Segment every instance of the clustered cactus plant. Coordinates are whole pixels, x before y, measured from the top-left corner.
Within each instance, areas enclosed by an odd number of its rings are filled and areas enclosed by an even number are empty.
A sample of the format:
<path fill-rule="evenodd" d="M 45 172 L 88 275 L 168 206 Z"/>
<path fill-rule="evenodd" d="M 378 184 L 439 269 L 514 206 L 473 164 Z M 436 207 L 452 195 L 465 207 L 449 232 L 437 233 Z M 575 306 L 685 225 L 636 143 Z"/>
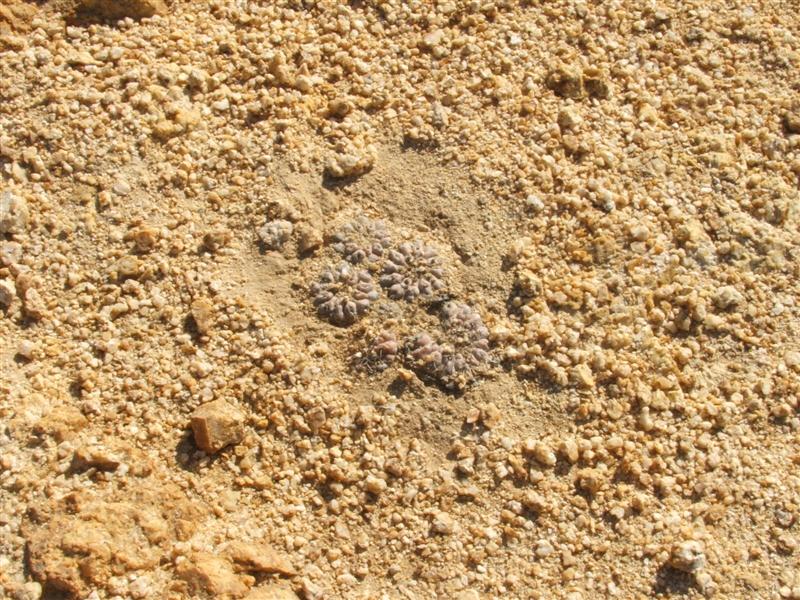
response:
<path fill-rule="evenodd" d="M 397 249 L 389 251 L 380 282 L 391 298 L 412 301 L 419 297 L 432 297 L 435 293 L 445 289 L 444 278 L 444 270 L 436 249 L 419 241 L 411 243 L 407 242 L 399 245 Z"/>
<path fill-rule="evenodd" d="M 357 365 L 369 372 L 378 371 L 383 371 L 395 362 L 401 355 L 401 344 L 394 332 L 386 329 L 383 329 L 374 336 L 365 351 L 356 353 L 353 357 Z"/>
<path fill-rule="evenodd" d="M 489 340 L 489 332 L 477 311 L 467 304 L 451 301 L 445 304 L 442 309 L 442 326 L 445 333 L 452 342 L 458 346 L 469 348 L 474 360 L 481 362 L 488 360 Z"/>
<path fill-rule="evenodd" d="M 290 221 L 278 219 L 278 220 L 267 221 L 258 231 L 258 236 L 261 241 L 268 250 L 280 250 L 290 238 L 293 232 L 294 227 Z"/>
<path fill-rule="evenodd" d="M 345 261 L 334 268 L 325 269 L 318 280 L 310 288 L 318 314 L 332 323 L 338 325 L 347 325 L 351 324 L 368 311 L 372 302 L 379 298 L 379 292 L 375 289 L 372 278 L 366 270 L 356 268 Z"/>
<path fill-rule="evenodd" d="M 341 227 L 331 238 L 331 247 L 345 259 L 334 268 L 326 268 L 310 289 L 319 316 L 336 325 L 350 325 L 364 315 L 379 297 L 379 289 L 374 285 L 370 270 L 381 272 L 379 281 L 391 299 L 411 302 L 420 299 L 435 300 L 437 295 L 446 291 L 444 266 L 436 249 L 418 240 L 392 247 L 389 232 L 384 222 L 360 217 Z M 421 377 L 451 390 L 461 390 L 474 380 L 481 368 L 489 363 L 489 333 L 477 311 L 469 305 L 455 301 L 447 301 L 442 305 L 439 316 L 440 327 L 432 333 L 422 331 L 401 342 L 394 331 L 381 328 L 364 350 L 353 355 L 356 362 L 369 371 L 386 369 L 391 363 L 400 362 L 417 372 Z"/>
<path fill-rule="evenodd" d="M 384 221 L 375 221 L 361 215 L 356 219 L 345 224 L 332 236 L 332 247 L 348 261 L 354 264 L 368 263 L 368 265 L 378 263 L 385 255 L 391 245 L 391 237 Z"/>
<path fill-rule="evenodd" d="M 431 297 L 436 292 L 446 288 L 443 281 L 444 271 L 436 249 L 419 241 L 401 244 L 395 249 L 391 249 L 391 237 L 384 221 L 377 221 L 362 216 L 342 226 L 332 237 L 331 246 L 347 260 L 333 269 L 326 269 L 311 289 L 314 304 L 320 316 L 338 325 L 347 325 L 354 322 L 369 309 L 370 303 L 378 299 L 380 293 L 374 288 L 368 268 L 380 269 L 380 262 L 384 261 L 380 283 L 388 289 L 388 295 L 394 299 L 414 300 L 419 297 Z M 280 247 L 291 234 L 291 223 L 287 229 L 281 221 L 268 222 L 260 231 L 259 235 L 268 247 Z M 348 267 L 348 263 L 366 267 L 357 269 Z"/>
<path fill-rule="evenodd" d="M 474 379 L 476 369 L 487 363 L 489 359 L 489 349 L 488 332 L 479 314 L 469 305 L 450 301 L 443 306 L 440 317 L 441 323 L 441 336 L 437 339 L 425 331 L 414 336 L 406 344 L 408 361 L 419 373 L 435 380 L 448 389 L 462 389 Z"/>

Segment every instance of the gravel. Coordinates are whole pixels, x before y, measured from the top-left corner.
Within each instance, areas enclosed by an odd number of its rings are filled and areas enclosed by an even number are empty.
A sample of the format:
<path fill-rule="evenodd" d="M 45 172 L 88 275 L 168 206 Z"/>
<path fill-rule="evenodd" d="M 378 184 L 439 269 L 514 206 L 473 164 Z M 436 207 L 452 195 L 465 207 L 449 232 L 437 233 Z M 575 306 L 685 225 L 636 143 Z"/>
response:
<path fill-rule="evenodd" d="M 0 11 L 0 341 L 0 486 L 0 597 L 133 598 L 203 596 L 494 598 L 800 597 L 797 433 L 800 428 L 800 274 L 797 229 L 800 121 L 796 84 L 800 41 L 793 3 L 630 2 L 238 2 L 6 2 Z M 214 453 L 199 452 L 190 423 L 198 407 L 221 401 L 236 407 L 229 444 Z M 258 231 L 261 248 L 242 241 Z"/>

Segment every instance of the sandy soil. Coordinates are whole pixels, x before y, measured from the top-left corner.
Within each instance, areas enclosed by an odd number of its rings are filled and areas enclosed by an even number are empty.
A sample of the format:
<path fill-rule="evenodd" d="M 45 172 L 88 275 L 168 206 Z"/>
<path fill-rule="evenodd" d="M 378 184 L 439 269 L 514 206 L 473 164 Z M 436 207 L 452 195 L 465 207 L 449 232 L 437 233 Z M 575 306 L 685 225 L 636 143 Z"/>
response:
<path fill-rule="evenodd" d="M 800 599 L 800 414 L 800 243 L 797 210 L 800 166 L 800 22 L 793 2 L 537 2 L 533 1 L 319 2 L 3 0 L 0 20 L 0 596 L 17 599 L 377 598 L 789 598 Z"/>

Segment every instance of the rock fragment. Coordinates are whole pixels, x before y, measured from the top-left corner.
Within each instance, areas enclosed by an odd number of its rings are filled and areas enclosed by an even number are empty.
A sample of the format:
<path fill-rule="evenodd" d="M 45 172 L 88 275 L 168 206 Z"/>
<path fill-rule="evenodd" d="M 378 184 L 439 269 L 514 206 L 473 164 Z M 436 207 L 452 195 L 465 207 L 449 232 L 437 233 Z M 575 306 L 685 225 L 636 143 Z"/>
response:
<path fill-rule="evenodd" d="M 32 21 L 38 13 L 38 7 L 19 0 L 6 0 L 0 4 L 0 48 L 6 47 L 10 49 L 19 50 L 24 49 L 24 44 L 22 38 L 15 35 L 6 35 L 11 32 L 26 33 L 30 30 Z"/>
<path fill-rule="evenodd" d="M 217 400 L 202 405 L 193 412 L 191 419 L 191 426 L 193 431 L 195 442 L 199 448 L 208 453 L 213 454 L 230 445 L 238 443 L 244 435 L 244 424 L 245 418 L 242 412 L 232 405 L 224 400 Z"/>
<path fill-rule="evenodd" d="M 87 426 L 88 421 L 84 415 L 75 407 L 66 405 L 54 408 L 51 412 L 46 415 L 39 420 L 34 427 L 34 432 L 40 435 L 44 434 L 52 436 L 59 443 L 73 438 L 75 434 Z"/>
<path fill-rule="evenodd" d="M 610 91 L 606 75 L 598 68 L 594 67 L 590 67 L 583 70 L 583 79 L 584 87 L 589 96 L 600 99 L 604 99 L 608 98 Z"/>
<path fill-rule="evenodd" d="M 738 290 L 732 286 L 723 286 L 716 291 L 713 298 L 715 306 L 722 310 L 726 310 L 734 308 L 744 303 L 745 299 L 743 295 Z"/>
<path fill-rule="evenodd" d="M 230 562 L 226 560 L 204 552 L 197 552 L 176 567 L 176 573 L 180 579 L 184 580 L 188 585 L 190 593 L 196 595 L 209 596 L 215 598 L 238 598 L 244 596 L 248 591 L 248 587 L 239 575 L 235 573 Z"/>
<path fill-rule="evenodd" d="M 794 351 L 788 351 L 784 356 L 784 362 L 786 366 L 796 372 L 800 372 L 800 352 Z"/>
<path fill-rule="evenodd" d="M 558 95 L 563 98 L 581 99 L 587 96 L 600 99 L 607 99 L 610 92 L 606 76 L 599 68 L 591 67 L 582 70 L 574 66 L 561 64 L 553 68 L 547 76 L 546 85 Z"/>
<path fill-rule="evenodd" d="M 24 233 L 27 229 L 29 214 L 27 203 L 25 199 L 9 190 L 0 193 L 0 233 L 17 234 Z"/>
<path fill-rule="evenodd" d="M 138 279 L 143 273 L 142 266 L 142 262 L 134 256 L 124 256 L 113 264 L 110 270 L 110 277 L 118 282 L 122 282 L 128 279 Z"/>
<path fill-rule="evenodd" d="M 650 104 L 646 103 L 642 103 L 638 109 L 638 114 L 640 122 L 645 123 L 653 124 L 657 123 L 658 119 L 658 113 L 656 109 Z"/>
<path fill-rule="evenodd" d="M 700 541 L 691 540 L 677 543 L 671 549 L 669 563 L 675 569 L 688 573 L 696 573 L 704 568 L 706 561 L 703 544 Z"/>
<path fill-rule="evenodd" d="M 531 453 L 535 460 L 540 464 L 547 467 L 551 467 L 555 465 L 557 461 L 555 453 L 548 445 L 542 442 L 536 442 L 531 449 Z"/>
<path fill-rule="evenodd" d="M 16 288 L 13 281 L 4 279 L 0 281 L 0 307 L 7 308 L 12 304 L 16 296 Z"/>
<path fill-rule="evenodd" d="M 381 493 L 386 490 L 387 486 L 386 481 L 380 478 L 373 475 L 369 475 L 365 481 L 365 488 L 368 492 L 372 494 L 377 495 Z"/>
<path fill-rule="evenodd" d="M 69 55 L 67 59 L 67 63 L 71 66 L 80 66 L 95 65 L 99 64 L 94 58 L 91 54 L 85 51 L 77 51 Z"/>
<path fill-rule="evenodd" d="M 276 84 L 288 87 L 294 87 L 296 79 L 291 67 L 287 62 L 286 56 L 283 52 L 279 51 L 274 53 L 269 62 L 269 72 L 274 77 L 274 81 Z"/>
<path fill-rule="evenodd" d="M 213 323 L 214 315 L 214 307 L 211 301 L 207 298 L 199 298 L 194 301 L 191 306 L 191 316 L 198 333 L 205 336 L 209 333 Z"/>
<path fill-rule="evenodd" d="M 442 29 L 437 29 L 432 31 L 425 33 L 421 41 L 421 46 L 425 49 L 429 50 L 442 43 L 446 34 Z"/>
<path fill-rule="evenodd" d="M 590 367 L 584 363 L 576 365 L 570 369 L 569 376 L 571 382 L 581 388 L 586 389 L 592 389 L 595 385 L 595 381 Z"/>
<path fill-rule="evenodd" d="M 102 471 L 115 471 L 121 464 L 121 459 L 112 453 L 107 449 L 100 446 L 90 446 L 79 448 L 74 452 L 71 465 L 71 469 L 76 472 L 85 471 L 92 468 Z"/>
<path fill-rule="evenodd" d="M 23 306 L 25 314 L 28 318 L 35 320 L 41 320 L 47 315 L 47 307 L 41 295 L 36 288 L 30 288 L 25 291 L 23 298 Z"/>
<path fill-rule="evenodd" d="M 301 581 L 303 597 L 307 600 L 323 600 L 326 596 L 325 590 L 320 586 L 306 578 Z"/>
<path fill-rule="evenodd" d="M 136 252 L 143 253 L 150 252 L 156 245 L 158 241 L 160 232 L 156 227 L 150 226 L 141 226 L 132 233 L 131 237 L 134 243 L 134 248 Z"/>
<path fill-rule="evenodd" d="M 487 429 L 496 429 L 502 423 L 502 413 L 496 404 L 490 402 L 480 406 L 479 413 L 479 420 Z"/>
<path fill-rule="evenodd" d="M 342 119 L 352 112 L 354 104 L 345 98 L 335 98 L 328 103 L 327 110 L 327 115 L 331 117 Z"/>
<path fill-rule="evenodd" d="M 237 541 L 228 545 L 224 554 L 231 559 L 239 568 L 252 573 L 278 574 L 288 576 L 292 576 L 297 573 L 288 557 L 277 550 L 271 544 Z"/>
<path fill-rule="evenodd" d="M 603 478 L 601 474 L 597 469 L 586 468 L 580 470 L 577 474 L 576 483 L 576 487 L 581 491 L 593 497 L 603 486 Z"/>
<path fill-rule="evenodd" d="M 433 516 L 432 523 L 432 532 L 442 535 L 451 535 L 455 530 L 456 524 L 453 518 L 446 512 L 440 511 Z"/>
<path fill-rule="evenodd" d="M 560 454 L 571 464 L 577 463 L 580 457 L 578 446 L 574 439 L 568 438 L 560 443 L 559 450 Z"/>
<path fill-rule="evenodd" d="M 13 596 L 13 600 L 41 600 L 43 589 L 41 584 L 35 581 L 30 581 L 25 583 L 14 591 Z"/>
<path fill-rule="evenodd" d="M 221 227 L 217 227 L 206 232 L 203 237 L 203 245 L 204 249 L 211 253 L 216 253 L 221 249 L 228 245 L 231 239 L 231 233 L 228 229 Z"/>
<path fill-rule="evenodd" d="M 323 237 L 320 231 L 316 228 L 306 223 L 302 223 L 297 228 L 297 236 L 298 252 L 302 255 L 310 254 L 317 250 L 323 243 Z"/>
<path fill-rule="evenodd" d="M 90 597 L 91 590 L 104 588 L 119 573 L 152 571 L 168 553 L 167 549 L 180 538 L 187 539 L 201 514 L 177 487 L 164 481 L 155 492 L 147 486 L 127 489 L 125 501 L 111 501 L 85 488 L 33 506 L 20 528 L 26 544 L 28 566 L 34 579 L 50 592 L 58 592 L 57 597 L 78 598 Z"/>
<path fill-rule="evenodd" d="M 566 98 L 571 98 L 576 99 L 581 98 L 584 94 L 582 73 L 577 69 L 563 65 L 561 65 L 551 70 L 546 81 L 547 86 L 559 96 Z"/>
<path fill-rule="evenodd" d="M 120 179 L 114 183 L 112 187 L 112 191 L 116 194 L 120 196 L 127 196 L 131 193 L 132 189 L 131 185 L 125 179 Z"/>
<path fill-rule="evenodd" d="M 370 149 L 359 150 L 354 148 L 339 152 L 330 158 L 326 164 L 325 171 L 328 176 L 335 178 L 340 178 L 355 177 L 363 174 L 372 169 L 375 161 L 375 153 Z"/>
<path fill-rule="evenodd" d="M 161 142 L 165 142 L 173 138 L 190 131 L 200 123 L 202 116 L 199 111 L 187 108 L 178 108 L 168 113 L 169 118 L 165 118 L 158 121 L 152 126 L 152 133 L 155 138 Z"/>
<path fill-rule="evenodd" d="M 562 131 L 568 131 L 577 129 L 582 122 L 581 116 L 574 109 L 568 108 L 561 108 L 558 114 L 557 122 Z"/>
<path fill-rule="evenodd" d="M 22 245 L 17 242 L 0 242 L 0 265 L 7 267 L 10 267 L 19 263 L 22 258 Z"/>

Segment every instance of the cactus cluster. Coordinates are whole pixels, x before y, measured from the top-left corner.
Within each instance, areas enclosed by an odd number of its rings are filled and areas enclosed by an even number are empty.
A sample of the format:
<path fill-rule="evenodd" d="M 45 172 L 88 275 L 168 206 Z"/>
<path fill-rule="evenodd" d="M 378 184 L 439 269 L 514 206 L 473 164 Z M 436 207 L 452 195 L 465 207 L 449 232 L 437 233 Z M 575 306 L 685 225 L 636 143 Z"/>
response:
<path fill-rule="evenodd" d="M 391 298 L 412 301 L 420 297 L 433 297 L 435 293 L 445 290 L 444 275 L 444 268 L 436 249 L 419 241 L 401 243 L 396 249 L 390 250 L 379 281 Z"/>
<path fill-rule="evenodd" d="M 378 371 L 383 371 L 395 362 L 401 355 L 402 348 L 399 340 L 394 332 L 386 329 L 383 329 L 374 336 L 364 352 L 359 352 L 353 357 L 358 365 L 369 372 Z"/>
<path fill-rule="evenodd" d="M 350 325 L 369 310 L 371 303 L 379 298 L 379 290 L 375 288 L 370 272 L 380 272 L 380 282 L 391 299 L 412 301 L 420 297 L 431 298 L 436 292 L 445 290 L 442 262 L 435 248 L 419 241 L 403 243 L 393 249 L 389 231 L 385 222 L 372 220 L 363 215 L 343 225 L 331 238 L 331 247 L 343 257 L 344 261 L 334 268 L 325 269 L 317 282 L 311 286 L 311 294 L 319 315 L 337 325 Z M 292 231 L 282 227 L 282 222 L 275 221 L 266 224 L 259 233 L 265 243 L 269 246 L 279 246 Z"/>
<path fill-rule="evenodd" d="M 268 250 L 280 250 L 290 238 L 294 229 L 293 224 L 286 220 L 279 219 L 266 222 L 258 231 L 258 236 L 260 240 Z"/>
<path fill-rule="evenodd" d="M 379 292 L 375 289 L 372 278 L 366 270 L 354 267 L 348 263 L 343 262 L 333 268 L 328 268 L 323 271 L 317 282 L 312 285 L 310 289 L 313 299 L 313 303 L 321 317 L 336 325 L 347 325 L 351 324 L 368 311 L 372 302 L 379 298 Z"/>
<path fill-rule="evenodd" d="M 391 301 L 382 305 L 391 312 L 400 310 L 399 314 L 418 315 L 414 307 L 401 308 L 405 303 L 423 300 L 430 309 L 446 291 L 444 262 L 435 248 L 419 240 L 392 246 L 390 233 L 384 222 L 361 217 L 344 224 L 330 239 L 331 246 L 343 259 L 337 266 L 326 268 L 310 289 L 318 315 L 336 325 L 343 326 L 351 325 L 364 315 L 379 298 L 382 286 Z M 488 331 L 479 314 L 471 305 L 449 299 L 440 306 L 438 326 L 402 339 L 381 319 L 381 328 L 364 349 L 353 356 L 355 363 L 368 371 L 383 370 L 394 364 L 401 364 L 413 370 L 422 378 L 450 390 L 463 390 L 490 361 Z M 373 279 L 373 273 L 378 273 L 380 288 Z"/>
<path fill-rule="evenodd" d="M 488 331 L 478 313 L 469 305 L 451 301 L 443 306 L 440 317 L 441 328 L 437 337 L 425 331 L 412 337 L 406 344 L 407 357 L 410 365 L 422 375 L 432 379 L 444 387 L 451 389 L 462 389 L 474 379 L 476 369 L 488 363 L 489 359 L 489 348 Z"/>
<path fill-rule="evenodd" d="M 469 348 L 473 361 L 482 362 L 488 361 L 489 339 L 489 332 L 477 311 L 467 304 L 452 301 L 446 303 L 442 309 L 442 328 L 449 340 L 458 347 Z"/>
<path fill-rule="evenodd" d="M 356 219 L 345 224 L 332 236 L 332 247 L 349 262 L 355 264 L 375 264 L 382 260 L 391 245 L 391 237 L 384 221 L 380 220 L 376 221 L 361 215 Z"/>

